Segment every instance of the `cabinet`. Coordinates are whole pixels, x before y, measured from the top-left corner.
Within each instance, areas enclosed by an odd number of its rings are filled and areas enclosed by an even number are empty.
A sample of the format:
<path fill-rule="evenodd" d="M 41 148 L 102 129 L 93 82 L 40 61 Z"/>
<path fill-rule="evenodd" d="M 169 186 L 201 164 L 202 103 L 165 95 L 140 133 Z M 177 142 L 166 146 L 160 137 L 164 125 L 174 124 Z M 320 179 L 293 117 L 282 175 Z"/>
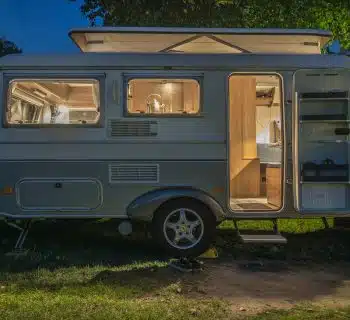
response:
<path fill-rule="evenodd" d="M 280 208 L 281 206 L 281 190 L 282 190 L 281 186 L 282 176 L 281 165 L 279 164 L 274 165 L 270 164 L 268 164 L 266 170 L 266 188 L 267 202 L 271 205 L 275 206 L 276 208 Z"/>
<path fill-rule="evenodd" d="M 257 155 L 256 130 L 256 81 L 254 77 L 242 76 L 235 76 L 230 78 L 229 84 L 230 100 L 230 131 L 230 153 L 229 157 L 230 167 L 230 194 L 231 198 L 254 198 L 260 196 L 260 161 Z"/>
<path fill-rule="evenodd" d="M 302 210 L 335 211 L 342 211 L 350 209 L 350 203 L 349 198 L 350 193 L 349 162 L 349 148 L 350 144 L 349 135 L 350 131 L 349 108 L 349 92 L 345 91 L 339 92 L 298 93 L 298 134 L 299 184 L 299 189 L 300 205 Z"/>

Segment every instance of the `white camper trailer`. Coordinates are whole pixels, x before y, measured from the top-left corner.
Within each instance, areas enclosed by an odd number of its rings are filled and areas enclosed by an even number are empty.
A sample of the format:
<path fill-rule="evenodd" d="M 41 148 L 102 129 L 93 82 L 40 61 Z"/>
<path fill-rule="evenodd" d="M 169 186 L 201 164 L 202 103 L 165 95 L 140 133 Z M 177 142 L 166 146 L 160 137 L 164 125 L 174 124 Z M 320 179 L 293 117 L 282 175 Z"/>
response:
<path fill-rule="evenodd" d="M 83 53 L 64 55 L 10 55 L 0 59 L 0 84 L 2 125 L 0 129 L 0 187 L 1 193 L 0 214 L 7 222 L 49 218 L 115 218 L 121 221 L 120 232 L 130 233 L 132 222 L 146 222 L 158 243 L 177 256 L 199 255 L 210 245 L 217 224 L 226 219 L 237 221 L 244 219 L 271 219 L 309 217 L 350 217 L 349 138 L 349 122 L 350 60 L 348 56 L 321 54 L 321 50 L 331 38 L 330 32 L 314 30 L 252 29 L 153 28 L 90 28 L 71 30 L 70 36 Z M 268 235 L 240 235 L 244 242 L 284 243 L 286 239 L 279 234 L 276 225 L 275 231 Z M 28 231 L 28 223 L 22 230 L 17 246 L 21 246 Z"/>

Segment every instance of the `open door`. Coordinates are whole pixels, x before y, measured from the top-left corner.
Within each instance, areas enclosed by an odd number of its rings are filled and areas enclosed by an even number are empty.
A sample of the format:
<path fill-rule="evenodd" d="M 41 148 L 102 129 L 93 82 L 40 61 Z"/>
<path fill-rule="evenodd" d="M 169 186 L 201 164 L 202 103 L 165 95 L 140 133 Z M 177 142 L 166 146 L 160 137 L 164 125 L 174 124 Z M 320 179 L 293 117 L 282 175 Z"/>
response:
<path fill-rule="evenodd" d="M 284 177 L 283 148 L 283 129 L 282 121 L 283 117 L 282 106 L 282 82 L 280 76 L 272 73 L 248 74 L 234 74 L 229 77 L 229 179 L 230 209 L 234 212 L 254 213 L 261 212 L 279 212 L 283 206 L 283 181 Z"/>
<path fill-rule="evenodd" d="M 350 126 L 349 92 L 350 88 L 350 71 L 346 69 L 306 69 L 297 71 L 294 75 L 293 135 L 294 173 L 294 198 L 296 210 L 303 213 L 325 213 L 350 212 L 350 179 L 349 174 L 350 152 Z"/>

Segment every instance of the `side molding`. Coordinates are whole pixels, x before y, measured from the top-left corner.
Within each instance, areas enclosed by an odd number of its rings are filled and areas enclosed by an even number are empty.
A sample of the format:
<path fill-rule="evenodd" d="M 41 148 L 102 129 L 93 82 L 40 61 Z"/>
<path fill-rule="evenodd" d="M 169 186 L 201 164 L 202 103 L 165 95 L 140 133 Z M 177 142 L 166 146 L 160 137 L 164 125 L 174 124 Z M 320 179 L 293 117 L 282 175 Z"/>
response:
<path fill-rule="evenodd" d="M 183 197 L 195 199 L 204 203 L 213 213 L 218 221 L 222 221 L 225 217 L 224 211 L 220 204 L 208 194 L 200 190 L 189 188 L 174 187 L 170 188 L 159 189 L 149 192 L 140 196 L 130 203 L 126 210 L 128 217 L 132 220 L 151 222 L 153 218 L 154 212 L 164 203 L 169 200 Z"/>

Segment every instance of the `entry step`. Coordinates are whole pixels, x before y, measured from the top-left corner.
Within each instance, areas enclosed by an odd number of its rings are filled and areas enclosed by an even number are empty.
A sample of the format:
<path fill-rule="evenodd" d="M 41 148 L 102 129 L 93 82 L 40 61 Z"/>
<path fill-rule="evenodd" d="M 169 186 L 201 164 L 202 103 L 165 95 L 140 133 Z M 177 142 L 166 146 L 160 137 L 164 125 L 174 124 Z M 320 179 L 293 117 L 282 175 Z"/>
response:
<path fill-rule="evenodd" d="M 244 243 L 259 243 L 264 244 L 262 243 L 275 244 L 283 244 L 287 243 L 287 239 L 281 235 L 279 234 L 264 234 L 256 235 L 258 234 L 253 235 L 247 234 L 239 234 L 240 237 Z"/>

